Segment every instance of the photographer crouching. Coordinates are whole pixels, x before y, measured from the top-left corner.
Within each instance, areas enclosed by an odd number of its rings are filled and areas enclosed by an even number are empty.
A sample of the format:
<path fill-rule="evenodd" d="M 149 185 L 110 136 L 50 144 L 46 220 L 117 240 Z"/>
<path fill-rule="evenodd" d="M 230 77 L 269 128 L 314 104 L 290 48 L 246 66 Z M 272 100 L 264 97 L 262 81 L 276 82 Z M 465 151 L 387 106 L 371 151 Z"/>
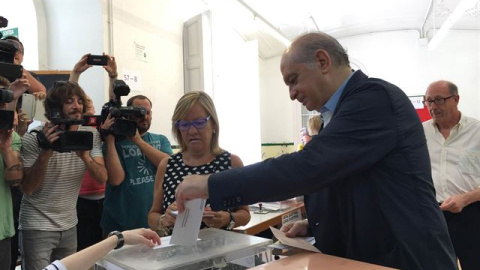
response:
<path fill-rule="evenodd" d="M 44 105 L 47 118 L 51 121 L 24 135 L 21 153 L 24 163 L 24 176 L 22 184 L 24 195 L 22 202 L 20 216 L 20 228 L 22 236 L 23 264 L 23 269 L 42 269 L 53 261 L 61 259 L 76 252 L 77 245 L 76 230 L 77 219 L 76 210 L 76 201 L 86 169 L 96 181 L 105 183 L 107 179 L 107 173 L 101 149 L 101 142 L 99 132 L 91 127 L 86 127 L 81 125 L 85 111 L 86 95 L 80 86 L 73 82 L 56 82 L 48 92 Z"/>
<path fill-rule="evenodd" d="M 120 96 L 128 94 L 129 90 L 123 91 L 117 89 L 125 88 L 125 85 L 121 87 L 115 87 L 116 101 L 111 101 L 103 107 L 110 112 L 101 127 L 104 140 L 105 161 L 108 173 L 108 181 L 106 187 L 104 206 L 101 224 L 104 236 L 114 230 L 122 231 L 137 228 L 148 227 L 147 219 L 149 211 L 153 201 L 153 190 L 158 165 L 163 158 L 168 158 L 172 153 L 171 144 L 165 136 L 148 132 L 152 119 L 152 103 L 146 96 L 138 95 L 130 98 L 127 103 L 127 107 L 121 107 Z M 130 126 L 127 121 L 134 121 L 133 135 L 128 136 L 129 132 L 123 132 Z M 120 111 L 119 115 L 113 117 L 114 112 Z M 113 103 L 116 107 L 107 108 Z M 118 136 L 121 132 L 124 136 Z"/>

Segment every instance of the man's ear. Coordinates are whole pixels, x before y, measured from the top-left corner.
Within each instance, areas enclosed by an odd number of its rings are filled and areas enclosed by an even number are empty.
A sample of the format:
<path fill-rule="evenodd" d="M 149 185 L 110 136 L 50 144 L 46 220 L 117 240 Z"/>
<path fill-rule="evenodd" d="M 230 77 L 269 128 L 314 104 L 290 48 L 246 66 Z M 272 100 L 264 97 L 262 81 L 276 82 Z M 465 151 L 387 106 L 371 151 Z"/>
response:
<path fill-rule="evenodd" d="M 321 50 L 321 49 L 316 51 L 315 56 L 317 66 L 321 71 L 323 73 L 327 73 L 330 69 L 332 65 L 332 61 L 330 56 L 325 50 Z"/>

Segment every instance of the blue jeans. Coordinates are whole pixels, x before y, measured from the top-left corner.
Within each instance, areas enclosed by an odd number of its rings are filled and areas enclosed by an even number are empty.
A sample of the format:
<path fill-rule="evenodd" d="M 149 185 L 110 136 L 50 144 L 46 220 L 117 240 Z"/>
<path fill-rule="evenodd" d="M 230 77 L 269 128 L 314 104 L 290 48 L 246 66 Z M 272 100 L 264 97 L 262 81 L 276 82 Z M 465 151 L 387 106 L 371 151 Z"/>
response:
<path fill-rule="evenodd" d="M 23 255 L 22 265 L 23 269 L 42 269 L 49 265 L 53 261 L 62 259 L 76 252 L 77 244 L 76 231 L 76 227 L 74 227 L 65 231 L 50 231 L 28 230 L 21 230 L 22 247 L 22 257 Z"/>

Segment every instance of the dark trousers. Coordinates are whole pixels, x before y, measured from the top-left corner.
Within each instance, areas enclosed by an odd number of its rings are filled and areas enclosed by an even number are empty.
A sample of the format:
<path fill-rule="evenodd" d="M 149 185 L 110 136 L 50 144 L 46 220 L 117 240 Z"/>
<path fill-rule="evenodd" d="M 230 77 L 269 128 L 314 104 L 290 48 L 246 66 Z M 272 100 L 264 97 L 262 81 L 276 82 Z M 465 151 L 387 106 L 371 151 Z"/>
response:
<path fill-rule="evenodd" d="M 78 251 L 97 243 L 103 240 L 102 235 L 102 229 L 100 225 L 103 209 L 103 205 L 104 199 L 96 200 L 92 200 L 84 199 L 79 197 L 77 201 L 77 215 L 78 219 L 77 232 L 77 241 L 78 245 L 77 247 Z"/>
<path fill-rule="evenodd" d="M 11 259 L 11 251 L 10 253 L 11 245 L 11 238 L 5 238 L 7 239 L 0 240 L 0 269 L 8 269 L 9 265 L 10 267 Z"/>
<path fill-rule="evenodd" d="M 457 256 L 460 262 L 462 270 L 476 270 L 480 269 L 480 201 L 467 206 L 459 213 L 453 213 L 445 211 L 443 212 L 448 226 L 450 236 Z"/>
<path fill-rule="evenodd" d="M 15 234 L 11 239 L 11 259 L 10 270 L 14 270 L 16 266 L 17 260 L 19 255 L 19 242 L 18 238 L 19 232 L 18 234 L 19 220 L 19 214 L 20 210 L 21 202 L 23 195 L 23 194 L 19 186 L 15 187 L 11 187 L 11 192 L 13 209 L 13 213 L 15 230 Z"/>

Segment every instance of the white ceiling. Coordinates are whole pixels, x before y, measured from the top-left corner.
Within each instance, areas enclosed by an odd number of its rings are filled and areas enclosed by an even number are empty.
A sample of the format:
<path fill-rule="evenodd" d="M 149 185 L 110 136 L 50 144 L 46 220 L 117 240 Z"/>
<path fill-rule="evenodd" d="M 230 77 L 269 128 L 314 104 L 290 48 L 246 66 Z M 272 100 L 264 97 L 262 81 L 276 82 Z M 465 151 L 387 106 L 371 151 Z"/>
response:
<path fill-rule="evenodd" d="M 387 31 L 408 30 L 416 30 L 422 38 L 426 37 L 431 38 L 447 19 L 459 4 L 461 0 L 328 0 L 201 0 L 204 9 L 216 9 L 220 11 L 246 40 L 258 39 L 259 45 L 259 55 L 264 59 L 279 55 L 284 51 L 287 45 L 282 40 L 273 28 L 284 37 L 290 41 L 301 34 L 314 31 L 323 31 L 337 38 Z M 454 22 L 451 29 L 480 30 L 480 0 L 462 0 L 468 6 L 465 12 L 460 13 L 460 18 Z"/>

